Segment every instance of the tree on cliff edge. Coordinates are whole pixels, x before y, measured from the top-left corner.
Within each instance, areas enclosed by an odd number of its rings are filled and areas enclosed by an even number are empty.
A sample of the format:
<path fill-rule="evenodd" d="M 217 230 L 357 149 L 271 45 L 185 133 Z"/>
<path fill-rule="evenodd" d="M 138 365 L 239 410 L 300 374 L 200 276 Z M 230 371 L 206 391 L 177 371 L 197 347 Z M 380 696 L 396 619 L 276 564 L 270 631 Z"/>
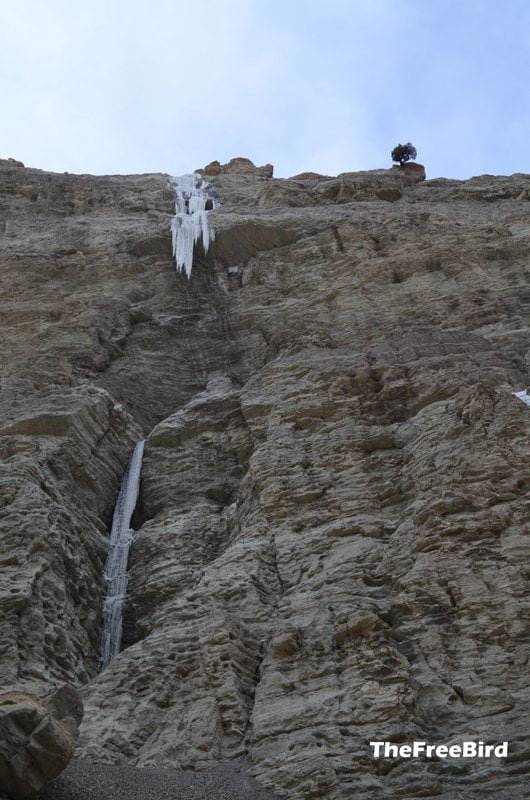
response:
<path fill-rule="evenodd" d="M 392 150 L 391 155 L 392 161 L 399 162 L 400 166 L 403 166 L 404 163 L 410 160 L 415 160 L 417 156 L 417 150 L 410 142 L 404 145 L 399 144 Z"/>

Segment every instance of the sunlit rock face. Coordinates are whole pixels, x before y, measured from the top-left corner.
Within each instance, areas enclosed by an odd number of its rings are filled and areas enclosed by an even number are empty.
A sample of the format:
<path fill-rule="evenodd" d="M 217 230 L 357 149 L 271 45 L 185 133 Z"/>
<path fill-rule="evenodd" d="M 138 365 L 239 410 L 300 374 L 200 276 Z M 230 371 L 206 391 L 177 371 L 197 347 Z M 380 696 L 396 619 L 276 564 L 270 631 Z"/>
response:
<path fill-rule="evenodd" d="M 206 254 L 197 244 L 191 277 L 175 273 L 170 228 L 176 200 L 165 175 L 99 177 L 56 175 L 0 164 L 0 190 L 6 213 L 0 248 L 3 274 L 3 512 L 1 616 L 10 651 L 0 666 L 10 680 L 69 679 L 83 685 L 85 710 L 78 753 L 94 761 L 201 768 L 237 757 L 246 758 L 259 780 L 287 798 L 441 798 L 518 796 L 529 702 L 526 687 L 528 405 L 515 395 L 528 387 L 528 176 L 422 181 L 418 172 L 380 170 L 329 177 L 309 173 L 280 181 L 259 173 L 220 172 L 207 178 L 221 204 L 208 215 L 216 235 Z M 96 677 L 107 536 L 119 482 L 134 443 L 146 437 L 129 577 L 129 645 Z M 453 743 L 464 739 L 511 743 L 507 761 L 374 760 L 369 741 Z"/>
<path fill-rule="evenodd" d="M 251 175 L 272 178 L 273 174 L 273 165 L 267 164 L 257 168 L 250 159 L 243 157 L 235 157 L 225 164 L 221 164 L 216 160 L 207 165 L 203 168 L 196 171 L 203 176 L 217 176 L 221 174 L 228 174 Z"/>

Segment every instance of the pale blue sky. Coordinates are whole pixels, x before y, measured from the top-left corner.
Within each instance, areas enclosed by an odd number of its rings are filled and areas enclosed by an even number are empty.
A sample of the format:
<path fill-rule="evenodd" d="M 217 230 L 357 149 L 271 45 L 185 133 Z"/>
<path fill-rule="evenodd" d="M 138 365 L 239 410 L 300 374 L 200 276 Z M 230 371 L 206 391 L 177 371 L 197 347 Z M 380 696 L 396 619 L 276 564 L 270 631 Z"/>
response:
<path fill-rule="evenodd" d="M 273 162 L 277 178 L 308 170 L 329 174 L 390 166 L 390 151 L 397 143 L 412 141 L 430 177 L 466 177 L 486 173 L 530 172 L 530 0 L 279 0 L 88 0 L 0 0 L 0 157 L 17 157 L 29 166 L 61 172 L 122 173 L 160 171 L 175 174 L 190 172 L 217 158 L 223 162 L 242 154 L 258 164 Z"/>

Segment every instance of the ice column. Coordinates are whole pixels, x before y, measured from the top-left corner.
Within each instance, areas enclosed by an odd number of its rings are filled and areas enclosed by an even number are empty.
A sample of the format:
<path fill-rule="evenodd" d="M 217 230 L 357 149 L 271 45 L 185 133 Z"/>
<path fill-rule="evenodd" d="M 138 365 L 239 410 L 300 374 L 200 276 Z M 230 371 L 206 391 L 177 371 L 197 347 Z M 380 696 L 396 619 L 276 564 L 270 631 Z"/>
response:
<path fill-rule="evenodd" d="M 109 550 L 105 566 L 105 578 L 107 585 L 107 596 L 104 604 L 102 638 L 101 669 L 105 668 L 119 651 L 121 646 L 123 610 L 127 593 L 127 566 L 129 551 L 134 533 L 130 526 L 131 521 L 138 498 L 144 441 L 140 441 L 136 446 L 129 461 L 123 477 L 114 512 L 110 537 Z"/>
<path fill-rule="evenodd" d="M 511 393 L 515 396 L 521 400 L 529 406 L 530 406 L 530 395 L 528 391 L 529 390 L 522 390 L 522 391 Z"/>
<path fill-rule="evenodd" d="M 214 237 L 214 231 L 209 229 L 208 222 L 208 212 L 218 205 L 208 191 L 209 185 L 200 174 L 194 173 L 173 178 L 170 186 L 176 191 L 176 212 L 171 223 L 173 249 L 177 270 L 184 270 L 189 278 L 191 274 L 194 248 L 196 242 L 201 238 L 205 253 Z"/>

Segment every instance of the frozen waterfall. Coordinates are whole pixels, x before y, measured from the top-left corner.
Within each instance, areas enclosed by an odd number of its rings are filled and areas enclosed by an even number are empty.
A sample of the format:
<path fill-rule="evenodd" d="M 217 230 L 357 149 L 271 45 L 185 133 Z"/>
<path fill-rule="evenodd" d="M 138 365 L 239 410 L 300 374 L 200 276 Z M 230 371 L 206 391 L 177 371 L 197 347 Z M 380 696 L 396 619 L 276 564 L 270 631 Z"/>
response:
<path fill-rule="evenodd" d="M 524 390 L 517 392 L 513 392 L 512 394 L 521 400 L 527 405 L 530 406 L 530 395 L 528 391 L 529 390 Z"/>
<path fill-rule="evenodd" d="M 131 456 L 123 477 L 114 512 L 110 537 L 109 550 L 105 566 L 105 578 L 107 585 L 107 596 L 105 600 L 103 614 L 101 669 L 105 668 L 118 653 L 121 645 L 123 610 L 127 593 L 127 566 L 129 551 L 133 537 L 133 531 L 130 526 L 131 521 L 138 498 L 144 441 L 140 441 L 136 446 Z"/>
<path fill-rule="evenodd" d="M 200 174 L 194 173 L 173 178 L 170 185 L 176 191 L 176 212 L 171 223 L 173 249 L 177 270 L 184 270 L 189 278 L 191 274 L 194 248 L 196 242 L 201 238 L 205 253 L 214 237 L 214 231 L 209 229 L 208 220 L 208 212 L 217 206 L 216 202 L 208 191 L 209 185 Z"/>

